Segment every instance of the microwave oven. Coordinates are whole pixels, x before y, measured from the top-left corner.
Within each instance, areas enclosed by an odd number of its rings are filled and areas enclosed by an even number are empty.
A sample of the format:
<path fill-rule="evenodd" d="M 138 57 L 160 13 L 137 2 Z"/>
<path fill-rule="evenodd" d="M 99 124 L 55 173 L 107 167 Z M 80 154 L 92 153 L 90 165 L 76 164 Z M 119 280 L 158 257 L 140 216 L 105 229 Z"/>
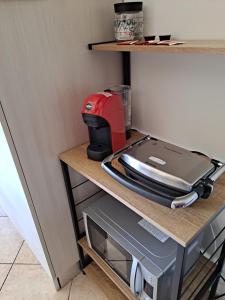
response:
<path fill-rule="evenodd" d="M 117 274 L 126 283 L 137 298 L 143 300 L 170 300 L 171 288 L 173 278 L 175 271 L 175 265 L 177 250 L 177 243 L 156 228 L 154 227 L 124 205 L 109 195 L 105 195 L 83 210 L 83 214 L 86 234 L 89 247 L 95 251 Z M 200 250 L 201 238 L 199 238 L 190 248 L 187 252 L 185 274 L 199 257 Z"/>

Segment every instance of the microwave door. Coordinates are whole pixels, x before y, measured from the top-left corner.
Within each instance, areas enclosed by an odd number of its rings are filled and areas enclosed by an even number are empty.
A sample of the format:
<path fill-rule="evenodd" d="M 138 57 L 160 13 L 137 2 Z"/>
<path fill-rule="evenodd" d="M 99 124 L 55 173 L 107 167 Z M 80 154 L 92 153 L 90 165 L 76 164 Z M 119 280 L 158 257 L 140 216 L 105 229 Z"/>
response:
<path fill-rule="evenodd" d="M 114 240 L 109 237 L 108 236 L 107 243 L 107 249 L 106 260 L 111 267 L 127 284 L 128 285 L 130 285 L 130 280 L 132 265 L 132 256 Z"/>
<path fill-rule="evenodd" d="M 132 270 L 133 259 L 132 255 L 128 252 L 118 243 L 97 224 L 93 220 L 87 216 L 86 225 L 87 225 L 88 239 L 92 249 L 103 259 L 107 262 L 110 267 L 126 282 L 128 286 L 130 286 L 131 268 Z"/>

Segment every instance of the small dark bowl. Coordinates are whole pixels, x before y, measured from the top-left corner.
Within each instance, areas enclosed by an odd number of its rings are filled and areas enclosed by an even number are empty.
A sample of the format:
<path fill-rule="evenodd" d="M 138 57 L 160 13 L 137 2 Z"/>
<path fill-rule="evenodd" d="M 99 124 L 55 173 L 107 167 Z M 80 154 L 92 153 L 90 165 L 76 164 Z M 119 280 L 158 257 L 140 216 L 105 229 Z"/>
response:
<path fill-rule="evenodd" d="M 148 41 L 155 40 L 155 36 L 146 36 L 144 37 L 145 41 Z"/>
<path fill-rule="evenodd" d="M 160 41 L 171 40 L 171 35 L 160 35 L 159 38 Z"/>

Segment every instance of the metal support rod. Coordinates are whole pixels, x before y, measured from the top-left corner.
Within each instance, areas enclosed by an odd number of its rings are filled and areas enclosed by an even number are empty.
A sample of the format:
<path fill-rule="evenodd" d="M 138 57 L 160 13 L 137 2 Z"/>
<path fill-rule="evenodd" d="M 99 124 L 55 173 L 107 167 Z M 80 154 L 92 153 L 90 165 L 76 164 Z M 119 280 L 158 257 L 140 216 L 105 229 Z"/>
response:
<path fill-rule="evenodd" d="M 216 292 L 219 280 L 221 278 L 221 274 L 224 263 L 225 257 L 225 244 L 224 242 L 221 252 L 220 257 L 219 257 L 217 266 L 215 270 L 210 276 L 205 283 L 201 289 L 195 297 L 194 300 L 197 300 L 202 299 L 202 298 L 206 293 L 209 289 L 211 286 L 211 290 L 208 299 L 209 300 L 215 299 Z"/>
<path fill-rule="evenodd" d="M 218 285 L 220 278 L 220 277 L 223 267 L 225 259 L 225 242 L 224 244 L 221 251 L 220 257 L 218 263 L 218 264 L 215 271 L 216 271 L 219 276 L 218 276 L 213 284 L 212 288 L 211 289 L 210 294 L 208 299 L 211 300 L 215 298 L 216 293 Z"/>
<path fill-rule="evenodd" d="M 217 276 L 211 288 L 209 298 L 208 296 L 208 300 L 212 300 L 215 299 L 217 289 L 220 278 L 220 276 Z"/>
<path fill-rule="evenodd" d="M 93 46 L 97 45 L 106 44 L 117 42 L 114 40 L 110 41 L 106 41 L 104 42 L 92 43 L 88 44 L 88 48 L 89 50 L 93 50 Z"/>
<path fill-rule="evenodd" d="M 123 79 L 123 84 L 125 85 L 129 85 L 130 87 L 131 83 L 131 61 L 130 56 L 131 58 L 130 52 L 121 52 L 122 56 L 122 63 Z"/>
<path fill-rule="evenodd" d="M 76 240 L 78 243 L 78 240 L 82 238 L 82 235 L 80 234 L 78 220 L 76 211 L 74 198 L 73 196 L 72 187 L 69 174 L 68 165 L 62 161 L 60 160 L 61 165 L 64 179 L 65 184 L 68 198 L 69 205 L 70 207 L 73 224 Z M 84 253 L 82 247 L 78 244 L 77 243 L 78 248 L 78 252 L 80 260 L 80 267 L 83 273 L 84 273 L 84 268 L 86 264 L 85 265 Z"/>
<path fill-rule="evenodd" d="M 225 297 L 225 293 L 221 295 L 215 297 L 215 299 L 221 299 L 219 298 Z"/>
<path fill-rule="evenodd" d="M 122 56 L 122 62 L 123 80 L 123 84 L 126 85 L 131 85 L 131 67 L 130 52 L 121 52 Z M 107 44 L 112 43 L 117 41 L 113 40 L 112 41 L 108 41 L 96 43 L 92 43 L 88 44 L 88 48 L 89 50 L 93 50 L 93 47 L 96 45 Z"/>
<path fill-rule="evenodd" d="M 172 295 L 171 300 L 179 300 L 180 298 L 183 284 L 183 280 L 184 274 L 185 264 L 186 248 L 185 248 L 180 245 L 178 245 L 177 252 L 176 262 L 174 276 L 172 284 Z"/>

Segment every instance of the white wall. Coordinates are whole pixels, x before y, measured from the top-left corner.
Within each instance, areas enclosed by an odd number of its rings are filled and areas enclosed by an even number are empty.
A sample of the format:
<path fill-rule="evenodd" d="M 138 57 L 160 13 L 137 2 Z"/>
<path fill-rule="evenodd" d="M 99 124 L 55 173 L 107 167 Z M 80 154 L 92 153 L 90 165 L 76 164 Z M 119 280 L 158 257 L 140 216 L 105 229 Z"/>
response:
<path fill-rule="evenodd" d="M 57 156 L 62 151 L 82 143 L 87 140 L 87 129 L 81 118 L 80 110 L 83 99 L 89 94 L 120 82 L 120 62 L 119 55 L 99 53 L 94 53 L 87 50 L 87 43 L 92 42 L 112 39 L 112 27 L 113 9 L 111 0 L 44 0 L 28 1 L 22 0 L 14 1 L 0 1 L 0 96 L 3 106 L 33 201 L 56 274 L 63 284 L 74 275 L 75 266 L 78 258 L 71 218 L 61 171 Z"/>
<path fill-rule="evenodd" d="M 166 34 L 171 33 L 176 37 L 183 39 L 224 39 L 225 37 L 224 23 L 225 17 L 225 2 L 221 0 L 210 1 L 212 0 L 172 0 L 168 1 L 160 0 L 144 0 L 145 18 L 145 28 L 146 34 Z"/>
<path fill-rule="evenodd" d="M 22 186 L 16 167 L 1 124 L 0 125 L 0 205 L 12 221 L 19 232 L 29 245 L 39 261 L 50 276 L 50 272 L 41 243 L 30 209 L 27 202 L 27 199 Z"/>
<path fill-rule="evenodd" d="M 202 151 L 210 155 L 225 160 L 225 140 L 223 134 L 225 123 L 225 87 L 224 83 L 225 75 L 225 55 L 178 54 L 151 54 L 133 53 L 132 59 L 133 115 L 133 120 L 136 127 L 159 137 L 177 144 Z M 209 0 L 187 1 L 173 0 L 169 1 L 157 0 L 144 1 L 145 15 L 145 34 L 164 34 L 171 33 L 181 39 L 225 39 L 225 2 L 219 0 L 213 1 Z"/>
<path fill-rule="evenodd" d="M 225 161 L 225 139 L 224 135 L 225 121 L 225 55 L 181 54 L 160 54 L 132 53 L 132 60 L 133 117 L 133 126 L 154 136 L 188 148 L 198 150 Z M 221 0 L 212 1 L 208 0 L 172 0 L 168 1 L 162 0 L 144 0 L 145 22 L 145 35 L 171 34 L 176 38 L 183 40 L 200 39 L 225 39 L 225 2 Z M 224 225 L 225 211 L 224 210 L 214 225 L 215 234 L 219 232 Z"/>

